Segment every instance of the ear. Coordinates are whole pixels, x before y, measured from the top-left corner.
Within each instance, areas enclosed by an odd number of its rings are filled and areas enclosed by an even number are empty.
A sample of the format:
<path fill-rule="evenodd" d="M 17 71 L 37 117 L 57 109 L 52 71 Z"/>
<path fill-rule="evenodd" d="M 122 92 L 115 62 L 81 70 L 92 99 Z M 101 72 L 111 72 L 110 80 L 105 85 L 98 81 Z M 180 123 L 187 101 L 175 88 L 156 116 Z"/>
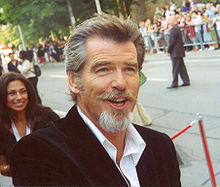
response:
<path fill-rule="evenodd" d="M 68 77 L 68 84 L 69 88 L 72 93 L 77 94 L 80 92 L 78 86 L 74 81 L 74 76 L 73 72 L 69 72 L 67 73 Z"/>

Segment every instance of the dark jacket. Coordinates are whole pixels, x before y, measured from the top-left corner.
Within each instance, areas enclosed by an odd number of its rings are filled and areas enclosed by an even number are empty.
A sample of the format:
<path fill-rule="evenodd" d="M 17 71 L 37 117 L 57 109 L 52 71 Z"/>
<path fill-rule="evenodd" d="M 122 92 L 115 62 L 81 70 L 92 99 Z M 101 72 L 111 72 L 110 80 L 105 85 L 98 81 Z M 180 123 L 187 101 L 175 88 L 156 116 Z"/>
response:
<path fill-rule="evenodd" d="M 92 133 L 78 113 L 76 107 L 73 107 L 69 112 L 66 117 L 60 120 L 56 124 L 51 123 L 48 127 L 35 132 L 18 142 L 12 154 L 11 168 L 14 185 L 19 186 L 27 185 L 34 186 L 54 185 L 56 186 L 67 185 L 100 186 L 125 186 L 126 184 L 121 174 L 108 154 L 93 133 Z M 141 186 L 180 186 L 180 173 L 175 151 L 174 146 L 170 138 L 166 135 L 147 128 L 135 125 L 135 127 L 146 142 L 146 148 L 141 157 L 137 166 L 137 172 L 139 180 Z"/>
<path fill-rule="evenodd" d="M 1 64 L 1 61 L 0 63 L 0 77 L 2 74 L 3 68 Z M 1 58 L 1 57 L 0 56 L 0 58 Z"/>
<path fill-rule="evenodd" d="M 9 130 L 4 127 L 4 124 L 1 124 L 1 121 L 0 124 L 0 155 L 2 155 L 6 157 L 8 161 L 10 160 L 10 156 L 11 152 L 14 147 L 16 143 L 16 139 L 14 135 Z M 32 131 L 34 132 L 34 131 L 44 127 L 51 121 L 55 121 L 59 119 L 59 116 L 55 113 L 49 108 L 46 107 L 39 110 L 39 117 L 35 124 L 35 125 Z"/>
<path fill-rule="evenodd" d="M 185 57 L 185 52 L 184 45 L 182 37 L 182 34 L 178 26 L 176 25 L 175 25 L 171 28 L 170 32 L 168 46 L 168 54 L 169 52 L 172 58 L 181 57 Z"/>
<path fill-rule="evenodd" d="M 8 71 L 11 72 L 20 73 L 20 72 L 17 67 L 17 61 L 15 66 L 12 62 L 9 62 L 8 65 Z"/>

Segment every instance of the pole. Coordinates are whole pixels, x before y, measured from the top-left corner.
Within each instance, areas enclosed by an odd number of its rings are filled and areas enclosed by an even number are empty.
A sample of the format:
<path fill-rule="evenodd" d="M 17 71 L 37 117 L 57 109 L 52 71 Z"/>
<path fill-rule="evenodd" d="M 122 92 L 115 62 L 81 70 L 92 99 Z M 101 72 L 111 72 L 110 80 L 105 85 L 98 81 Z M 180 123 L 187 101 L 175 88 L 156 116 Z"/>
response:
<path fill-rule="evenodd" d="M 22 42 L 22 46 L 23 50 L 26 50 L 24 41 L 22 31 L 20 25 L 18 23 L 18 28 L 20 36 L 20 38 Z"/>
<path fill-rule="evenodd" d="M 75 18 L 73 14 L 73 12 L 71 4 L 69 0 L 67 0 L 67 4 L 69 12 L 71 24 L 73 29 L 75 26 L 75 22 L 76 24 Z"/>
<path fill-rule="evenodd" d="M 206 157 L 209 170 L 211 179 L 213 186 L 213 187 L 217 187 L 216 180 L 215 182 L 215 177 L 212 165 L 211 160 L 208 149 L 208 146 L 206 141 L 205 132 L 203 126 L 202 120 L 200 116 L 200 118 L 198 122 L 200 127 L 200 130 L 202 139 L 205 152 Z"/>
<path fill-rule="evenodd" d="M 171 136 L 171 140 L 175 139 L 177 137 L 193 126 L 196 122 L 196 120 L 193 121 L 183 129 L 176 134 L 172 137 Z"/>
<path fill-rule="evenodd" d="M 103 13 L 102 12 L 99 0 L 95 0 L 96 7 L 98 15 L 99 14 Z"/>

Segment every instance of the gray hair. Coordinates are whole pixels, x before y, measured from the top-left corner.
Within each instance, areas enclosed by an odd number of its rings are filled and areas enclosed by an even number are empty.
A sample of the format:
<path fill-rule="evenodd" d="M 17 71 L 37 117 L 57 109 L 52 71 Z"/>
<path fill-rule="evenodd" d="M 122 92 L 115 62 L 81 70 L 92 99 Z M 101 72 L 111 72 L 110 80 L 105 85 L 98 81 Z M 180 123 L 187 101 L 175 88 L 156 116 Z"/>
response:
<path fill-rule="evenodd" d="M 124 20 L 116 17 L 117 16 L 112 16 L 105 14 L 97 15 L 94 17 L 87 20 L 75 27 L 66 44 L 64 50 L 66 67 L 66 71 L 74 73 L 74 78 L 77 83 L 82 86 L 80 77 L 82 72 L 83 66 L 87 59 L 86 48 L 86 43 L 89 38 L 93 36 L 96 36 L 113 40 L 119 43 L 129 41 L 133 42 L 136 48 L 137 52 L 137 58 L 139 71 L 141 70 L 144 59 L 145 52 L 144 41 L 139 30 L 137 25 L 129 19 Z M 72 99 L 76 102 L 76 96 L 72 93 Z"/>

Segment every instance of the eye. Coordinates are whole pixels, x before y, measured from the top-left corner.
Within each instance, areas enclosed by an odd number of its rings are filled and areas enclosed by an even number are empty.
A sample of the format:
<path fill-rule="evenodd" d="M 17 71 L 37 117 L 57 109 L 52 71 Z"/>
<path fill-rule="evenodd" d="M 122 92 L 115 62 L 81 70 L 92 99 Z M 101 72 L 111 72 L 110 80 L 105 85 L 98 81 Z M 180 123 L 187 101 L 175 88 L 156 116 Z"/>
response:
<path fill-rule="evenodd" d="M 104 68 L 100 68 L 96 71 L 99 73 L 103 73 L 108 72 L 108 68 L 106 68 L 102 67 Z"/>
<path fill-rule="evenodd" d="M 131 67 L 126 67 L 126 69 L 125 70 L 130 73 L 135 73 L 137 71 L 136 67 L 130 66 Z"/>
<path fill-rule="evenodd" d="M 127 67 L 127 71 L 130 71 L 133 72 L 131 71 L 135 72 L 137 70 L 134 68 L 129 67 L 128 69 Z"/>
<path fill-rule="evenodd" d="M 22 89 L 20 93 L 22 94 L 26 94 L 27 92 L 27 90 L 23 89 L 23 91 Z"/>
<path fill-rule="evenodd" d="M 17 93 L 15 92 L 11 91 L 13 92 L 9 92 L 8 95 L 9 96 L 13 96 Z"/>

